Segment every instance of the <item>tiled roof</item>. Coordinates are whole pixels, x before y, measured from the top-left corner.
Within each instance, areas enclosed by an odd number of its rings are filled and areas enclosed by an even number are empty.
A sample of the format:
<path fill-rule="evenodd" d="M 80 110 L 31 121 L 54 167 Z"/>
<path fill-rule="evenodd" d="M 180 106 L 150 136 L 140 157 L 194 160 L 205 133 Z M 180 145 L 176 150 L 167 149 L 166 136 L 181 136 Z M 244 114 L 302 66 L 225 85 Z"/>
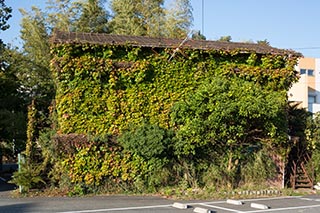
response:
<path fill-rule="evenodd" d="M 179 47 L 185 49 L 217 50 L 226 50 L 230 51 L 235 50 L 241 50 L 244 52 L 255 52 L 259 54 L 270 54 L 268 53 L 279 55 L 292 55 L 301 56 L 301 54 L 291 50 L 286 50 L 282 49 L 274 48 L 270 46 L 252 43 L 224 42 L 217 41 L 199 40 L 195 40 L 189 39 L 185 41 L 182 39 L 160 38 L 137 36 L 118 35 L 95 33 L 66 32 L 57 31 L 53 33 L 51 39 L 51 43 L 57 44 L 58 43 L 83 43 L 107 45 L 127 45 L 143 47 L 158 48 L 175 48 Z"/>

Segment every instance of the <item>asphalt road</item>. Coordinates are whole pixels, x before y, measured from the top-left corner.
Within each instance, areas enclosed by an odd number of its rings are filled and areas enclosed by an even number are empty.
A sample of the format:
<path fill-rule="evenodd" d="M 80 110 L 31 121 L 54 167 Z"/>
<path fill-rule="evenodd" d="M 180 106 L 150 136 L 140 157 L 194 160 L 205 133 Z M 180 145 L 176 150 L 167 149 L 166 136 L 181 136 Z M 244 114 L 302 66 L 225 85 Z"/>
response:
<path fill-rule="evenodd" d="M 262 198 L 241 200 L 242 205 L 235 205 L 225 200 L 216 201 L 212 200 L 202 201 L 177 201 L 154 196 L 111 196 L 77 197 L 73 198 L 69 197 L 35 198 L 20 198 L 0 197 L 0 213 L 53 213 L 80 213 L 113 212 L 133 213 L 144 212 L 158 212 L 179 213 L 198 212 L 203 213 L 208 211 L 219 213 L 256 213 L 264 212 L 299 213 L 303 212 L 308 213 L 316 213 L 320 212 L 320 196 L 313 195 L 313 196 L 298 197 L 300 196 L 292 197 Z M 179 209 L 172 206 L 175 202 L 179 204 L 179 206 L 187 205 L 188 209 Z M 267 209 L 260 209 L 252 206 L 252 202 L 261 207 L 267 207 Z"/>
<path fill-rule="evenodd" d="M 0 213 L 99 213 L 109 212 L 130 213 L 146 212 L 163 213 L 187 213 L 194 212 L 203 213 L 207 212 L 224 213 L 257 213 L 264 212 L 299 213 L 316 213 L 320 212 L 320 195 L 316 195 L 302 196 L 264 198 L 237 200 L 231 200 L 182 201 L 167 199 L 161 197 L 153 196 L 103 196 L 81 197 L 45 197 L 23 198 L 11 198 L 10 193 L 16 186 L 6 183 L 5 176 L 1 175 L 0 182 Z M 233 205 L 240 201 L 242 205 Z M 177 207 L 188 207 L 184 209 L 175 208 Z"/>

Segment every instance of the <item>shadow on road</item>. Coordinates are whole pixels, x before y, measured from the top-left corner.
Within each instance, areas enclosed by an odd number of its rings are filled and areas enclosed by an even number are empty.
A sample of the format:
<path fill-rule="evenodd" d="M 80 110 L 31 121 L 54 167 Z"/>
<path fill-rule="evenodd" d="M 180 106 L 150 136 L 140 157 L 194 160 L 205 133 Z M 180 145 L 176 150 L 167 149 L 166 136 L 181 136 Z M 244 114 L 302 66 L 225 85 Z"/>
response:
<path fill-rule="evenodd" d="M 31 204 L 9 204 L 11 205 L 0 206 L 0 212 L 3 213 L 18 213 L 31 212 L 27 210 L 33 205 Z"/>
<path fill-rule="evenodd" d="M 18 170 L 17 164 L 5 164 L 2 166 L 2 170 L 0 172 L 0 192 L 4 192 L 9 191 L 16 189 L 16 185 L 14 184 L 9 183 L 9 182 L 11 179 L 14 172 Z M 0 212 L 2 212 L 1 210 Z"/>
<path fill-rule="evenodd" d="M 8 183 L 1 180 L 0 181 L 0 192 L 11 191 L 17 188 L 15 184 Z"/>

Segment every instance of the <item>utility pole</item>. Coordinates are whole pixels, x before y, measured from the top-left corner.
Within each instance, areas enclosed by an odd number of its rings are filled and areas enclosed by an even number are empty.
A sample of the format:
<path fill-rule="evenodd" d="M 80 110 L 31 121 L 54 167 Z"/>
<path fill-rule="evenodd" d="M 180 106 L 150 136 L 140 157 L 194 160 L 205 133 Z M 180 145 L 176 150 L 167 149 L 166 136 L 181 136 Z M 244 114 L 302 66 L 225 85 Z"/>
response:
<path fill-rule="evenodd" d="M 202 30 L 201 34 L 204 35 L 204 0 L 202 0 Z"/>

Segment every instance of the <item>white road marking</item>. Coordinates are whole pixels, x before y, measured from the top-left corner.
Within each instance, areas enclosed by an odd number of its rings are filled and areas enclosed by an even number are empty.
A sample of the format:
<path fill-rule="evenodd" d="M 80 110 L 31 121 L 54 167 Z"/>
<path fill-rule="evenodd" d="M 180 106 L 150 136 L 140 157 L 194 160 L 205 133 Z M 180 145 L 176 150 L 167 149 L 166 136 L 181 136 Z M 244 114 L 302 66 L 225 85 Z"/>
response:
<path fill-rule="evenodd" d="M 228 203 L 225 201 L 219 201 L 215 202 L 211 202 L 197 203 L 192 204 L 195 205 L 201 205 L 209 207 L 214 209 L 218 209 L 230 212 L 241 213 L 253 213 L 266 212 L 279 211 L 290 210 L 307 208 L 311 207 L 319 207 L 320 205 L 306 206 L 292 207 L 288 207 L 273 209 L 257 210 L 253 210 L 239 211 L 241 210 L 227 208 L 213 205 L 209 205 L 211 204 L 215 204 Z M 248 199 L 242 200 L 242 202 L 246 203 L 254 201 L 276 200 L 287 199 L 300 199 L 303 197 L 301 196 L 286 196 L 282 197 L 278 197 L 264 198 L 260 198 Z M 190 204 L 188 205 L 193 205 L 191 204 Z"/>
<path fill-rule="evenodd" d="M 264 210 L 247 211 L 244 213 L 253 213 L 266 212 L 281 211 L 290 210 L 305 209 L 309 208 L 320 207 L 320 205 L 308 205 L 310 206 L 305 206 L 289 207 L 279 208 Z"/>
<path fill-rule="evenodd" d="M 309 198 L 300 198 L 301 200 L 314 201 L 313 199 Z"/>
<path fill-rule="evenodd" d="M 259 198 L 247 199 L 243 199 L 240 201 L 245 202 L 259 201 L 266 200 L 271 200 L 288 199 L 293 199 L 302 198 L 302 196 L 284 196 L 282 197 L 277 197 L 263 198 Z M 216 204 L 227 203 L 227 202 L 225 199 L 224 201 L 219 201 L 207 202 L 203 202 L 201 203 L 208 204 Z M 200 203 L 198 203 L 188 203 L 188 205 L 196 205 Z"/>
<path fill-rule="evenodd" d="M 301 206 L 295 207 L 288 207 L 272 209 L 262 210 L 256 210 L 242 211 L 234 209 L 227 208 L 214 205 L 214 204 L 218 204 L 227 203 L 226 200 L 222 200 L 224 201 L 201 202 L 189 203 L 184 203 L 187 205 L 191 206 L 196 205 L 200 205 L 208 207 L 215 209 L 218 209 L 231 212 L 240 213 L 252 213 L 267 212 L 280 211 L 291 210 L 309 208 L 320 207 L 320 205 Z M 120 211 L 133 210 L 146 209 L 159 208 L 172 207 L 172 204 L 168 204 L 166 205 L 142 206 L 134 207 L 113 208 L 107 209 L 85 210 L 72 211 L 56 212 L 59 213 L 90 213 L 101 212 Z M 266 200 L 270 200 L 291 199 L 298 199 L 309 200 L 309 198 L 304 198 L 301 196 L 287 196 L 285 197 L 278 197 L 264 198 L 246 199 L 241 201 L 246 202 L 248 202 Z"/>
<path fill-rule="evenodd" d="M 172 204 L 167 204 L 169 205 L 163 205 L 147 206 L 131 207 L 118 208 L 104 209 L 88 210 L 71 211 L 59 212 L 56 213 L 90 213 L 101 212 L 118 211 L 134 210 L 143 209 L 157 208 L 172 207 Z"/>
<path fill-rule="evenodd" d="M 310 198 L 300 198 L 301 200 L 314 201 L 319 202 L 320 200 L 320 199 Z"/>
<path fill-rule="evenodd" d="M 247 213 L 239 210 L 227 208 L 222 207 L 218 206 L 210 205 L 203 203 L 198 203 L 198 205 L 201 205 L 212 208 L 213 209 L 218 209 L 231 212 L 242 213 Z"/>

